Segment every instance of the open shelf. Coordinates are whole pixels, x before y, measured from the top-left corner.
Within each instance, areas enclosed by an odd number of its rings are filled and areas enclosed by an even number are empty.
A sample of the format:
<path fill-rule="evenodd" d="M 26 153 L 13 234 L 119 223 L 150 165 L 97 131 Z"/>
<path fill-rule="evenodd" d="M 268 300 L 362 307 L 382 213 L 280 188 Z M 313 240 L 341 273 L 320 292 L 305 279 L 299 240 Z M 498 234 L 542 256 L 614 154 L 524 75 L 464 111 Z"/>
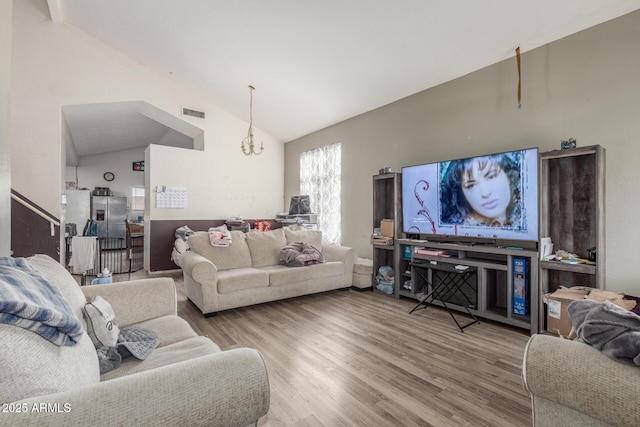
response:
<path fill-rule="evenodd" d="M 395 269 L 395 253 L 394 246 L 378 245 L 373 245 L 373 250 L 374 260 L 373 267 L 374 265 L 373 276 L 373 290 L 378 293 L 389 296 L 393 297 L 397 289 L 397 279 L 395 280 L 394 287 L 394 291 L 390 294 L 381 291 L 376 288 L 375 276 L 377 275 L 379 268 L 385 266 L 389 266 Z M 397 277 L 397 273 L 395 276 Z"/>
<path fill-rule="evenodd" d="M 559 287 L 585 286 L 604 289 L 605 285 L 605 149 L 598 145 L 540 153 L 539 167 L 540 183 L 540 237 L 550 237 L 555 251 L 562 250 L 575 254 L 579 257 L 587 259 L 591 248 L 597 248 L 597 265 L 571 264 L 555 261 L 540 261 L 540 296 L 556 291 Z M 539 330 L 544 331 L 546 318 L 544 305 L 540 302 L 538 316 L 540 321 Z"/>
<path fill-rule="evenodd" d="M 399 234 L 398 230 L 402 228 L 400 211 L 401 207 L 401 174 L 397 173 L 388 173 L 373 176 L 373 219 L 372 229 L 380 227 L 382 220 L 394 220 L 394 235 L 388 237 L 394 237 L 394 242 L 390 245 L 379 245 L 373 244 L 373 271 L 372 282 L 373 290 L 382 294 L 389 295 L 376 289 L 377 284 L 375 278 L 380 267 L 385 266 L 391 266 L 394 270 L 394 292 L 389 296 L 397 296 L 398 290 L 402 288 L 403 277 L 398 271 L 398 258 L 399 254 L 396 247 L 395 241 Z"/>
<path fill-rule="evenodd" d="M 597 271 L 596 265 L 580 264 L 572 264 L 554 261 L 541 261 L 540 264 L 541 269 L 564 271 L 578 273 L 595 275 Z"/>

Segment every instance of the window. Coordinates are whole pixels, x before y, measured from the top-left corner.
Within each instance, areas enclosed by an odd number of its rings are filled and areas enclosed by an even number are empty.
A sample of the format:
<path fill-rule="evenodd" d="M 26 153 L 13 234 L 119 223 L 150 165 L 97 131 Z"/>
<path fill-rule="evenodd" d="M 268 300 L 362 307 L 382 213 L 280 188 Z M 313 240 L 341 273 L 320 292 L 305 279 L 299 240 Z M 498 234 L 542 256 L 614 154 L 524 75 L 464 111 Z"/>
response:
<path fill-rule="evenodd" d="M 132 187 L 131 198 L 131 210 L 139 210 L 144 211 L 145 207 L 145 187 Z"/>
<path fill-rule="evenodd" d="M 310 210 L 318 215 L 318 226 L 323 235 L 323 242 L 328 243 L 341 244 L 341 143 L 336 143 L 301 153 L 300 158 L 300 194 L 310 195 Z"/>

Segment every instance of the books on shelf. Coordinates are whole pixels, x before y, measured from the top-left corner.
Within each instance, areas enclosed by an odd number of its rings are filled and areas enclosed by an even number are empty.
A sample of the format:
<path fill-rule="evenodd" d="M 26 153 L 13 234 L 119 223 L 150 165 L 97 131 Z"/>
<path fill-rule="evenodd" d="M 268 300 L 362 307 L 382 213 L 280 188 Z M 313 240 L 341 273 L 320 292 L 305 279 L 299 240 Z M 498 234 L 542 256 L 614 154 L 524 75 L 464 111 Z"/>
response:
<path fill-rule="evenodd" d="M 385 236 L 379 235 L 372 235 L 371 238 L 371 243 L 374 245 L 378 245 L 389 246 L 393 245 L 393 239 L 394 238 Z"/>
<path fill-rule="evenodd" d="M 418 254 L 427 255 L 440 256 L 446 254 L 445 250 L 436 249 L 422 248 L 416 248 L 414 252 Z"/>

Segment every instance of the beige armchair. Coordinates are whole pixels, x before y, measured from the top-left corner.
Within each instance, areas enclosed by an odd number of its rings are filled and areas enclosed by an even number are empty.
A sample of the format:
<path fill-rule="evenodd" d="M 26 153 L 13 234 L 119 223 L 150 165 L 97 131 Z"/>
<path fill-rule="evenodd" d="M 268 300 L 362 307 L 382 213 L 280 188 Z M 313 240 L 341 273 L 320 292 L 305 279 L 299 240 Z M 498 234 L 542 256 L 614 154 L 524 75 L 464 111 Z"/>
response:
<path fill-rule="evenodd" d="M 531 395 L 533 419 L 533 425 L 537 427 L 574 426 L 578 427 L 613 426 L 640 426 L 640 406 L 637 401 L 640 394 L 640 368 L 618 362 L 607 357 L 589 345 L 575 341 L 547 335 L 532 335 L 526 347 L 523 364 L 523 374 L 525 385 Z"/>
<path fill-rule="evenodd" d="M 47 256 L 34 256 L 29 263 L 43 273 L 59 288 L 74 311 L 81 316 L 85 301 L 99 294 L 112 305 L 120 326 L 137 325 L 153 331 L 161 338 L 161 344 L 143 361 L 128 357 L 116 370 L 100 376 L 95 346 L 85 331 L 74 347 L 59 347 L 30 331 L 16 326 L 0 324 L 0 384 L 0 400 L 5 410 L 0 416 L 0 424 L 9 426 L 32 425 L 86 426 L 91 425 L 172 425 L 243 426 L 255 424 L 268 411 L 270 395 L 268 377 L 264 361 L 257 350 L 246 348 L 223 351 L 208 338 L 197 335 L 186 321 L 177 316 L 176 290 L 172 279 L 162 278 L 80 287 L 62 266 Z"/>

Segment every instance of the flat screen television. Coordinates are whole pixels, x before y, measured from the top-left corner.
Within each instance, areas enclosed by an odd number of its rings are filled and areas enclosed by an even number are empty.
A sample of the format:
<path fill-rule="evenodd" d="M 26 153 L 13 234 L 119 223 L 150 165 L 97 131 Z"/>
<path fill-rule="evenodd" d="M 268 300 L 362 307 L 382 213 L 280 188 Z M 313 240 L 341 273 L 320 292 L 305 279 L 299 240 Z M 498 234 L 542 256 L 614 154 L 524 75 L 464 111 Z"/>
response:
<path fill-rule="evenodd" d="M 538 241 L 538 148 L 527 149 L 405 167 L 402 168 L 402 189 L 403 231 L 409 237 L 420 235 L 420 239 L 447 241 L 494 242 L 500 240 L 512 240 L 528 242 Z"/>

